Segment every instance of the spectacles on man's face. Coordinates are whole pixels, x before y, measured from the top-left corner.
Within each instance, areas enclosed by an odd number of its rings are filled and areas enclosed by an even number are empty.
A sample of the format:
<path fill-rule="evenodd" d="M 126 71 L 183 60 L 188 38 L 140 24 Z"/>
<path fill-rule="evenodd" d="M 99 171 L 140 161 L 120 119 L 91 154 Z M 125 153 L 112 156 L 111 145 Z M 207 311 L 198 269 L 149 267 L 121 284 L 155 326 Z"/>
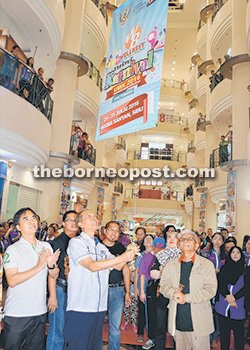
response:
<path fill-rule="evenodd" d="M 179 242 L 183 242 L 187 241 L 188 242 L 192 241 L 196 242 L 194 238 L 195 237 L 181 237 L 179 240 Z"/>
<path fill-rule="evenodd" d="M 107 229 L 107 230 L 118 234 L 119 232 L 120 234 L 120 231 L 116 229 L 110 228 Z"/>
<path fill-rule="evenodd" d="M 75 223 L 77 221 L 74 219 L 66 219 L 65 222 Z"/>

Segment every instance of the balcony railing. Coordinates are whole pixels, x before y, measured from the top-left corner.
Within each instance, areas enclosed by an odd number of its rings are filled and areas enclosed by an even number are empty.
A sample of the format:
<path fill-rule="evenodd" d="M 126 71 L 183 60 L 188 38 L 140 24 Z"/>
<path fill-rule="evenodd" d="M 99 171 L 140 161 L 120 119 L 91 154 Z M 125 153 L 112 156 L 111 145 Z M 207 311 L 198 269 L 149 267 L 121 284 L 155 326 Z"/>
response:
<path fill-rule="evenodd" d="M 196 125 L 196 131 L 205 131 L 206 129 L 206 125 L 210 125 L 210 120 L 209 122 L 206 118 L 206 114 L 198 118 Z"/>
<path fill-rule="evenodd" d="M 215 5 L 214 7 L 214 11 L 212 17 L 212 21 L 213 21 L 216 15 L 223 6 L 228 0 L 215 0 L 214 5 Z"/>
<path fill-rule="evenodd" d="M 102 83 L 103 81 L 101 75 L 99 71 L 94 65 L 91 61 L 82 54 L 78 55 L 83 58 L 88 62 L 89 68 L 88 73 L 87 73 L 90 79 L 92 79 L 98 87 L 101 92 L 102 90 Z"/>
<path fill-rule="evenodd" d="M 16 94 L 23 98 L 34 106 L 42 112 L 51 123 L 53 108 L 53 101 L 50 96 L 50 91 L 45 84 L 32 69 L 20 60 L 14 56 L 4 49 L 0 48 L 0 85 L 11 91 Z"/>
<path fill-rule="evenodd" d="M 74 136 L 71 137 L 70 146 L 70 150 L 69 152 L 70 154 L 75 156 L 86 161 L 95 166 L 96 158 L 96 151 L 93 146 L 89 144 L 87 146 L 85 142 L 85 140 L 81 145 L 81 147 L 80 147 L 78 138 L 77 138 Z"/>
<path fill-rule="evenodd" d="M 194 180 L 194 186 L 195 188 L 200 187 L 205 187 L 205 179 L 200 177 L 196 177 Z"/>
<path fill-rule="evenodd" d="M 177 201 L 184 201 L 184 192 L 182 191 L 174 191 L 154 190 L 152 189 L 148 190 L 130 189 L 126 189 L 125 192 L 125 198 L 146 199 L 166 200 Z"/>
<path fill-rule="evenodd" d="M 121 149 L 126 150 L 126 141 L 120 136 L 118 136 L 118 141 L 117 145 L 119 146 L 118 149 Z"/>
<path fill-rule="evenodd" d="M 192 141 L 188 143 L 187 152 L 190 153 L 188 152 L 193 153 L 195 152 L 195 147 L 193 139 Z"/>
<path fill-rule="evenodd" d="M 188 83 L 186 83 L 183 79 L 182 81 L 169 79 L 162 79 L 161 82 L 161 86 L 166 87 L 174 88 L 179 89 L 181 89 L 183 91 L 188 91 L 189 88 Z"/>
<path fill-rule="evenodd" d="M 169 115 L 164 113 L 160 113 L 158 116 L 158 123 L 165 123 L 181 125 L 186 126 L 187 124 L 187 118 L 178 116 L 179 115 Z"/>
<path fill-rule="evenodd" d="M 108 17 L 106 7 L 106 2 L 105 2 L 102 0 L 92 0 L 92 1 L 97 7 L 103 16 L 106 22 L 106 25 L 108 25 Z"/>
<path fill-rule="evenodd" d="M 127 159 L 129 160 L 163 160 L 179 162 L 185 163 L 186 161 L 186 153 L 178 152 L 176 151 L 170 152 L 169 149 L 164 149 L 151 148 L 149 151 L 148 155 L 145 159 L 145 154 L 142 158 L 142 155 L 138 152 L 134 151 L 131 156 L 131 152 L 128 152 L 128 156 Z M 132 159 L 131 158 L 132 155 Z"/>
<path fill-rule="evenodd" d="M 123 192 L 123 184 L 121 182 L 115 181 L 114 186 L 114 192 L 122 194 Z"/>
<path fill-rule="evenodd" d="M 224 145 L 220 145 L 218 148 L 214 149 L 212 153 L 210 155 L 210 168 L 215 168 L 219 166 L 223 163 L 229 161 L 233 160 L 232 155 L 232 142 L 228 142 L 228 143 Z"/>

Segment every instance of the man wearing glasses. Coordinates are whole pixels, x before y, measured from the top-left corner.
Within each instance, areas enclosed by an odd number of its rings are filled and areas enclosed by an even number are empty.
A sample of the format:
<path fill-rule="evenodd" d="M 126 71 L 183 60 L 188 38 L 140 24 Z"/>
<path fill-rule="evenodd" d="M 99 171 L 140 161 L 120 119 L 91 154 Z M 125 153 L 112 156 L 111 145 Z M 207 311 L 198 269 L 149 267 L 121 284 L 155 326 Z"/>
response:
<path fill-rule="evenodd" d="M 49 329 L 46 350 L 62 350 L 64 342 L 63 331 L 65 319 L 67 300 L 67 280 L 69 269 L 67 250 L 70 239 L 76 236 L 78 229 L 76 222 L 77 211 L 70 210 L 65 213 L 63 217 L 63 223 L 64 230 L 57 238 L 53 240 L 51 244 L 54 251 L 60 249 L 61 253 L 58 261 L 58 265 L 60 272 L 56 281 L 49 277 L 48 281 L 49 293 L 48 305 L 49 315 Z"/>
<path fill-rule="evenodd" d="M 174 337 L 176 342 L 176 350 L 187 350 L 191 349 L 196 350 L 210 350 L 209 336 L 214 330 L 213 318 L 211 309 L 210 300 L 215 296 L 217 288 L 217 281 L 213 265 L 210 261 L 196 254 L 195 252 L 199 245 L 198 238 L 194 232 L 189 230 L 184 230 L 178 235 L 179 241 L 179 247 L 182 253 L 181 257 L 171 260 L 166 266 L 162 275 L 160 292 L 166 297 L 170 299 L 169 307 L 168 330 Z"/>
<path fill-rule="evenodd" d="M 130 294 L 130 273 L 129 268 L 126 263 L 121 271 L 114 269 L 110 272 L 109 278 L 108 301 L 108 311 L 109 333 L 109 350 L 120 350 L 120 331 L 119 327 L 121 322 L 123 307 L 124 293 L 125 291 L 125 307 L 129 307 L 131 301 Z M 118 242 L 119 236 L 120 235 L 119 224 L 115 221 L 111 221 L 106 224 L 105 229 L 105 238 L 103 243 L 108 249 L 113 256 L 118 256 L 124 253 L 126 249 L 122 243 Z"/>

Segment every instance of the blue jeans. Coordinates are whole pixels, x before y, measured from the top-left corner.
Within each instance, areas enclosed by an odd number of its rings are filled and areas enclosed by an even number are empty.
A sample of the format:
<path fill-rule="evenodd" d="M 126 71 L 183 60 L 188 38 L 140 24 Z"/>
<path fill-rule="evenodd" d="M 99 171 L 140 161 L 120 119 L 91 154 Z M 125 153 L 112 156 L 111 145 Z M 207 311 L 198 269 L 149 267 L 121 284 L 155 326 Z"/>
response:
<path fill-rule="evenodd" d="M 120 348 L 120 328 L 119 330 L 123 310 L 124 290 L 124 286 L 118 286 L 120 287 L 109 288 L 108 293 L 108 312 L 109 334 L 109 350 L 119 350 Z"/>
<path fill-rule="evenodd" d="M 62 287 L 61 287 L 57 285 L 56 287 L 58 306 L 54 313 L 49 313 L 49 333 L 48 331 L 46 350 L 62 350 L 63 348 L 64 342 L 63 331 L 65 322 L 65 318 L 67 301 L 67 293 L 64 292 Z"/>

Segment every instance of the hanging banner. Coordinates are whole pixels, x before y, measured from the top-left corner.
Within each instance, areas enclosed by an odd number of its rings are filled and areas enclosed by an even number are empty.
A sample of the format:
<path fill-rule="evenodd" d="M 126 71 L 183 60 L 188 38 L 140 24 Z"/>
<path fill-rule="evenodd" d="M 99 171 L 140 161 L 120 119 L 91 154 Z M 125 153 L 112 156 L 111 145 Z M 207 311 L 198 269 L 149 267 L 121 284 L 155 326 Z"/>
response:
<path fill-rule="evenodd" d="M 71 190 L 71 179 L 67 177 L 62 179 L 61 192 L 60 202 L 59 215 L 59 223 L 61 223 L 63 218 L 63 216 L 69 209 L 70 211 Z M 64 169 L 72 168 L 72 166 L 70 164 L 64 163 Z"/>
<path fill-rule="evenodd" d="M 199 231 L 200 233 L 204 231 L 205 231 L 206 215 L 206 209 L 207 197 L 207 193 L 203 194 L 201 194 L 200 199 L 200 208 L 199 225 Z"/>
<path fill-rule="evenodd" d="M 235 170 L 227 174 L 227 189 L 226 210 L 226 225 L 229 232 L 229 233 L 236 234 L 236 170 Z"/>
<path fill-rule="evenodd" d="M 104 195 L 105 191 L 104 188 L 100 187 L 97 187 L 97 218 L 99 222 L 99 226 L 103 225 L 102 224 L 104 209 Z"/>
<path fill-rule="evenodd" d="M 114 221 L 116 220 L 116 199 L 117 198 L 113 197 L 111 199 L 111 220 Z"/>
<path fill-rule="evenodd" d="M 99 112 L 97 129 L 96 140 L 101 140 L 157 126 L 162 66 L 165 39 L 167 15 L 168 11 L 168 0 L 128 0 L 113 13 L 113 19 L 103 82 L 103 87 Z"/>

